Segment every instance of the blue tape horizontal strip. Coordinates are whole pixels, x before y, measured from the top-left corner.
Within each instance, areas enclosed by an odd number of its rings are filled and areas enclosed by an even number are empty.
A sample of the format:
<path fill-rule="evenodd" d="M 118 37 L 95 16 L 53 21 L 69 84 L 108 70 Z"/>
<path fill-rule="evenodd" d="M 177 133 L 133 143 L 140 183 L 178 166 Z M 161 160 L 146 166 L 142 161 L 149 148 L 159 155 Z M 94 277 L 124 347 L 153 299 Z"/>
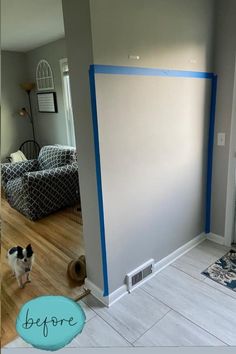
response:
<path fill-rule="evenodd" d="M 208 72 L 204 72 L 177 70 L 172 70 L 152 68 L 133 67 L 123 66 L 101 65 L 94 64 L 93 67 L 95 74 L 106 74 L 129 75 L 150 76 L 173 77 L 182 77 L 191 78 L 208 79 L 212 79 L 214 75 L 213 73 Z"/>

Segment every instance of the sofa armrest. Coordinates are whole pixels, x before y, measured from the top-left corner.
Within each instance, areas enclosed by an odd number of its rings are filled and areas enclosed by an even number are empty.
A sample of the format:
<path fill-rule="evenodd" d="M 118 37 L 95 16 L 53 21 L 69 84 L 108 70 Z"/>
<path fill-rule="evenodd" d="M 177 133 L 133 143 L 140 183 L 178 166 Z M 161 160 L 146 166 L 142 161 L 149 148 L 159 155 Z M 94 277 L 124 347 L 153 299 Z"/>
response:
<path fill-rule="evenodd" d="M 77 163 L 72 163 L 74 164 L 69 164 L 64 166 L 48 169 L 38 171 L 36 170 L 34 171 L 30 171 L 24 174 L 24 178 L 31 184 L 35 180 L 40 179 L 41 181 L 45 181 L 50 180 L 50 181 L 54 180 L 58 180 L 61 178 L 65 177 L 69 177 L 73 178 L 76 174 L 78 177 L 78 167 Z"/>
<path fill-rule="evenodd" d="M 1 166 L 1 179 L 3 187 L 5 188 L 8 181 L 19 177 L 23 176 L 24 173 L 32 171 L 36 171 L 38 168 L 38 161 L 36 160 L 28 160 L 24 161 L 15 163 L 2 163 Z"/>
<path fill-rule="evenodd" d="M 60 199 L 60 196 L 67 194 L 74 195 L 78 195 L 79 193 L 78 167 L 77 163 L 73 163 L 60 167 L 38 171 L 25 173 L 23 177 L 24 181 L 28 186 L 31 192 L 37 190 L 37 194 L 38 193 L 42 194 L 42 196 L 50 198 L 56 196 Z"/>

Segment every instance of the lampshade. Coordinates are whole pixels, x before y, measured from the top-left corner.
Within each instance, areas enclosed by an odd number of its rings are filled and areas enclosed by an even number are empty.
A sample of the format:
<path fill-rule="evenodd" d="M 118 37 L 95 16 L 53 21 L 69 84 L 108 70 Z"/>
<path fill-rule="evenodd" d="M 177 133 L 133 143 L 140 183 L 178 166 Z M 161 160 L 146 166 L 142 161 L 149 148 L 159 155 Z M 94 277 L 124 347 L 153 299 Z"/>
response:
<path fill-rule="evenodd" d="M 34 90 L 35 84 L 35 83 L 30 82 L 27 82 L 20 84 L 21 88 L 27 92 L 30 92 L 33 88 Z"/>

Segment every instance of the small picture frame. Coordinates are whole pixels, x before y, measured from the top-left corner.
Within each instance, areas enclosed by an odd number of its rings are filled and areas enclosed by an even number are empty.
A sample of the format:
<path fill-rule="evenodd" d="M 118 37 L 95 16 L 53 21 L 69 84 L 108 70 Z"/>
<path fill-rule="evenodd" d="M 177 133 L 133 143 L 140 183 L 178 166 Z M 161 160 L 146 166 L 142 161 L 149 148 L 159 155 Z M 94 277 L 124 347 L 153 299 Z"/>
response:
<path fill-rule="evenodd" d="M 37 93 L 38 111 L 41 113 L 57 113 L 58 111 L 57 103 L 56 94 L 55 92 L 44 92 L 42 93 Z"/>

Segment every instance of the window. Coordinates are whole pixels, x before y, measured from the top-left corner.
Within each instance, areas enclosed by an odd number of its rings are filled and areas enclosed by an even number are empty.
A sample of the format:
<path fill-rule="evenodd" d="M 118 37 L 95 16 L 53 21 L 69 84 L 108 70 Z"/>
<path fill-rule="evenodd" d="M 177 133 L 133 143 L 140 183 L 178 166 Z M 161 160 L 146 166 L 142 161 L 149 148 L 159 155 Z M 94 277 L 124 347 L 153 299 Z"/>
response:
<path fill-rule="evenodd" d="M 74 123 L 72 105 L 71 99 L 70 84 L 69 71 L 67 58 L 60 60 L 61 71 L 62 79 L 63 95 L 64 99 L 65 117 L 66 121 L 67 137 L 67 141 L 68 145 L 75 147 L 76 143 L 75 142 L 75 138 Z"/>
<path fill-rule="evenodd" d="M 46 60 L 43 59 L 38 63 L 36 71 L 36 77 L 37 87 L 38 91 L 49 90 L 54 89 L 53 75 L 52 72 L 51 68 L 49 64 Z"/>

